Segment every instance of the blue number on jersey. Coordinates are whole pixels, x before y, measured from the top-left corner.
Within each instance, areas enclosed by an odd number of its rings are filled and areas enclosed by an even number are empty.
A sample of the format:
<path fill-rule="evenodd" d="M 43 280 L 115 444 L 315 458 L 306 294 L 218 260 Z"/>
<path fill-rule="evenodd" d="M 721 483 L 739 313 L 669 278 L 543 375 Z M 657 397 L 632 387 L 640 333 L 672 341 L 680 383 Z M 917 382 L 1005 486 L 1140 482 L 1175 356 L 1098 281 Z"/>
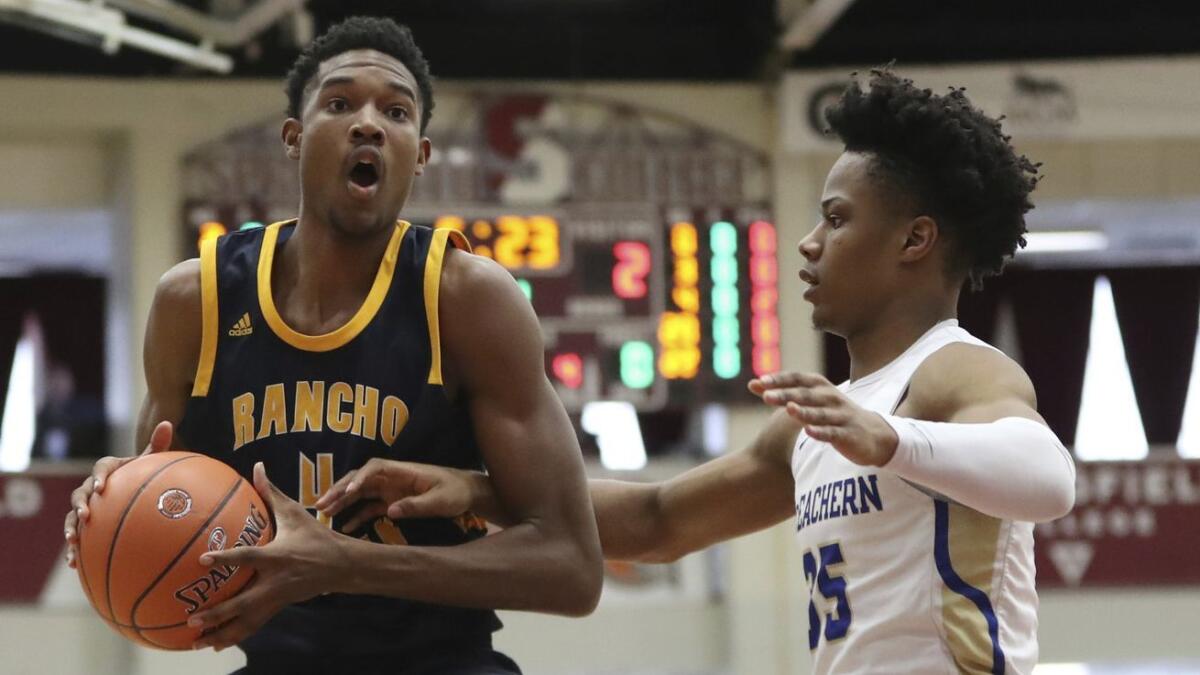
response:
<path fill-rule="evenodd" d="M 812 551 L 805 553 L 803 559 L 805 575 L 810 587 L 809 622 L 809 649 L 816 649 L 820 638 L 822 618 L 817 609 L 813 594 L 817 589 L 828 600 L 836 602 L 835 613 L 826 613 L 824 617 L 825 623 L 824 637 L 828 642 L 845 636 L 849 628 L 852 618 L 851 610 L 846 593 L 847 584 L 844 577 L 830 574 L 830 568 L 845 563 L 839 544 L 827 544 L 819 548 L 820 567 Z"/>

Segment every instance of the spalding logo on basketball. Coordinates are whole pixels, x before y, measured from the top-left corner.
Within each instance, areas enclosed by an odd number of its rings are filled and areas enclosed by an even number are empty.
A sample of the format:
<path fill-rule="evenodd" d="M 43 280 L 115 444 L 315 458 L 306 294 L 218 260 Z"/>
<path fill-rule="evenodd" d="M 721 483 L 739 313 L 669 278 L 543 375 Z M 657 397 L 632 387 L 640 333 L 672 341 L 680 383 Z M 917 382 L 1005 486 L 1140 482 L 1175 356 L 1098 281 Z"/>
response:
<path fill-rule="evenodd" d="M 215 459 L 189 452 L 164 452 L 140 457 L 112 473 L 103 494 L 90 497 L 91 516 L 80 528 L 78 575 L 86 594 L 101 618 L 124 637 L 144 645 L 167 649 L 189 649 L 201 637 L 201 629 L 187 626 L 188 615 L 231 599 L 253 578 L 253 569 L 230 566 L 203 566 L 198 559 L 206 552 L 233 547 L 266 545 L 274 536 L 269 510 L 253 487 L 231 467 Z"/>
<path fill-rule="evenodd" d="M 172 519 L 178 519 L 184 517 L 190 512 L 192 505 L 192 500 L 189 494 L 181 489 L 173 488 L 162 493 L 158 500 L 158 511 L 163 515 Z"/>

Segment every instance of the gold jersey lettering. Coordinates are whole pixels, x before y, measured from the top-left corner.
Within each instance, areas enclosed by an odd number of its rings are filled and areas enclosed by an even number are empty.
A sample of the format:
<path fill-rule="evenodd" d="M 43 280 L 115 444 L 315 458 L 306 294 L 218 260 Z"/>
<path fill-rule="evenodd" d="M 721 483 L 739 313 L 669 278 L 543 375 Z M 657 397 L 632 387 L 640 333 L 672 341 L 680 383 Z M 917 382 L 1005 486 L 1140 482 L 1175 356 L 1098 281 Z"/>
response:
<path fill-rule="evenodd" d="M 409 411 L 402 400 L 394 396 L 388 396 L 384 399 L 382 407 L 381 434 L 383 442 L 388 445 L 392 445 L 405 426 L 409 418 Z"/>
<path fill-rule="evenodd" d="M 351 434 L 375 440 L 378 423 L 379 402 L 379 390 L 373 387 L 356 385 L 355 391 L 353 424 L 351 430 Z"/>
<path fill-rule="evenodd" d="M 260 426 L 257 438 L 262 439 L 270 435 L 286 433 L 288 428 L 286 418 L 285 390 L 283 383 L 268 385 L 265 390 Z"/>
<path fill-rule="evenodd" d="M 325 385 L 323 381 L 309 382 L 300 380 L 296 385 L 294 405 L 294 419 L 291 432 L 315 431 L 320 432 L 323 427 L 322 409 L 325 396 Z"/>
<path fill-rule="evenodd" d="M 351 412 L 343 410 L 343 405 L 353 401 L 354 393 L 353 389 L 346 382 L 336 382 L 329 387 L 326 411 L 326 423 L 331 432 L 346 433 L 351 427 L 353 416 Z"/>
<path fill-rule="evenodd" d="M 236 450 L 254 439 L 254 420 L 255 398 L 252 393 L 247 392 L 234 398 L 232 402 L 234 434 L 235 438 L 233 449 Z"/>
<path fill-rule="evenodd" d="M 298 495 L 301 506 L 307 509 L 315 509 L 315 505 L 320 496 L 330 489 L 333 483 L 333 453 L 317 453 L 315 462 L 301 452 L 299 456 L 300 468 L 300 474 Z M 331 527 L 331 518 L 322 512 L 316 512 L 316 520 L 327 527 Z"/>

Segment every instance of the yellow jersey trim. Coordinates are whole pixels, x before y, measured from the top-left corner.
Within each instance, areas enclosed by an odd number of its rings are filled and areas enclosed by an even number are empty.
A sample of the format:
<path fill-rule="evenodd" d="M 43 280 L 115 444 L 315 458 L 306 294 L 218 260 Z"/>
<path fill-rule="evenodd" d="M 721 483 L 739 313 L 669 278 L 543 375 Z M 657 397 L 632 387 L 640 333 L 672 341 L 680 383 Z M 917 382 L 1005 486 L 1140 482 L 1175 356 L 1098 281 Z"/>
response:
<path fill-rule="evenodd" d="M 961 580 L 992 599 L 992 583 L 1003 525 L 1001 520 L 958 504 L 947 504 L 948 530 L 947 539 L 950 564 Z M 942 584 L 942 621 L 947 643 L 960 673 L 984 675 L 994 672 L 993 646 L 986 617 L 974 603 L 964 595 Z"/>
<path fill-rule="evenodd" d="M 438 309 L 440 281 L 446 245 L 448 240 L 458 249 L 470 252 L 472 247 L 461 232 L 447 228 L 438 228 L 433 234 L 426 262 L 424 276 L 424 294 L 431 353 L 431 363 L 428 384 L 443 385 L 441 361 L 440 332 Z"/>
<path fill-rule="evenodd" d="M 218 296 L 217 289 L 216 238 L 208 238 L 201 245 L 200 261 L 202 315 L 202 340 L 191 397 L 205 397 L 208 393 L 215 361 L 218 338 Z"/>
<path fill-rule="evenodd" d="M 344 346 L 362 332 L 374 317 L 384 300 L 391 283 L 403 237 L 411 223 L 398 221 L 381 262 L 371 289 L 363 303 L 349 321 L 334 331 L 320 335 L 309 335 L 298 332 L 288 326 L 276 309 L 271 288 L 271 271 L 278 234 L 285 222 L 274 223 L 265 229 L 258 263 L 257 276 L 259 303 L 265 320 L 273 332 L 286 343 L 295 348 L 312 352 L 325 352 Z"/>

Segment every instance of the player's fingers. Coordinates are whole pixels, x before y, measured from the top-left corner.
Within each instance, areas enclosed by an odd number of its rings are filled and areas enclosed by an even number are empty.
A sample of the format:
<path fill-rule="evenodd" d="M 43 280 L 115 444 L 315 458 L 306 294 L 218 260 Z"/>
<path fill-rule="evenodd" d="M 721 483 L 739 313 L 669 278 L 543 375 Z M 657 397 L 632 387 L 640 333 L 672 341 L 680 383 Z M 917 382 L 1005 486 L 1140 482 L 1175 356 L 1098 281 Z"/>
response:
<path fill-rule="evenodd" d="M 81 486 L 72 491 L 70 500 L 71 508 L 66 521 L 65 525 L 74 527 L 79 522 L 86 521 L 87 515 L 87 502 L 94 489 L 95 482 L 94 478 L 88 477 Z"/>
<path fill-rule="evenodd" d="M 452 517 L 460 515 L 469 508 L 469 504 L 464 505 L 456 504 L 442 490 L 434 489 L 425 493 L 403 498 L 392 503 L 387 509 L 388 518 L 398 519 L 403 518 Z"/>
<path fill-rule="evenodd" d="M 844 430 L 843 428 L 834 426 L 809 425 L 805 427 L 805 431 L 809 437 L 820 442 L 833 443 L 839 440 Z"/>
<path fill-rule="evenodd" d="M 93 485 L 91 490 L 98 494 L 102 493 L 107 483 L 107 480 L 110 474 L 132 459 L 133 458 L 103 457 L 94 464 L 92 474 Z"/>
<path fill-rule="evenodd" d="M 152 432 L 148 446 L 143 451 L 143 455 L 151 454 L 168 450 L 171 446 L 173 435 L 173 426 L 171 422 L 167 421 L 160 421 L 156 426 Z"/>
<path fill-rule="evenodd" d="M 277 520 L 282 517 L 295 515 L 295 510 L 299 509 L 301 513 L 307 514 L 297 503 L 285 494 L 268 479 L 264 463 L 260 461 L 255 463 L 253 470 L 253 482 L 254 486 L 273 513 Z"/>
<path fill-rule="evenodd" d="M 78 514 L 73 507 L 66 515 L 64 521 L 64 538 L 68 543 L 72 543 L 76 541 L 78 536 Z"/>
<path fill-rule="evenodd" d="M 374 520 L 384 515 L 388 512 L 388 506 L 384 502 L 375 500 L 367 503 L 351 518 L 342 526 L 341 531 L 347 534 L 352 533 L 365 524 Z"/>
<path fill-rule="evenodd" d="M 761 397 L 766 390 L 766 386 L 760 378 L 753 378 L 747 384 L 748 390 L 753 394 Z"/>
<path fill-rule="evenodd" d="M 847 419 L 847 413 L 837 408 L 800 405 L 790 401 L 787 405 L 787 411 L 790 416 L 806 425 L 839 426 L 845 423 Z"/>
<path fill-rule="evenodd" d="M 363 490 L 365 486 L 374 483 L 381 473 L 384 467 L 383 462 L 377 458 L 371 458 L 364 466 L 355 473 L 354 477 L 347 483 L 346 492 L 350 494 L 358 493 Z"/>
<path fill-rule="evenodd" d="M 315 505 L 317 509 L 328 513 L 334 505 L 337 505 L 337 511 L 332 511 L 331 515 L 345 507 L 349 502 L 341 503 L 341 498 L 347 495 L 346 489 L 357 473 L 357 470 L 351 470 L 340 478 L 323 494 L 318 499 Z"/>
<path fill-rule="evenodd" d="M 257 622 L 245 615 L 236 617 L 221 624 L 214 624 L 213 628 L 203 633 L 200 639 L 193 644 L 193 649 L 203 649 L 211 647 L 216 651 L 220 651 L 241 641 L 253 633 L 256 628 L 251 627 Z"/>
<path fill-rule="evenodd" d="M 269 554 L 264 552 L 264 548 L 259 546 L 239 546 L 222 550 L 206 552 L 199 557 L 199 561 L 202 565 L 216 567 L 227 566 L 242 567 L 240 566 L 261 567 L 270 560 Z"/>
<path fill-rule="evenodd" d="M 804 373 L 792 371 L 786 371 L 765 375 L 759 378 L 764 390 L 793 387 L 814 387 L 829 383 L 827 379 L 816 373 Z"/>
<path fill-rule="evenodd" d="M 762 397 L 765 402 L 772 405 L 783 405 L 790 402 L 794 402 L 802 405 L 811 406 L 824 405 L 829 401 L 828 396 L 821 389 L 811 388 L 794 387 L 790 388 L 772 389 L 765 391 Z"/>

